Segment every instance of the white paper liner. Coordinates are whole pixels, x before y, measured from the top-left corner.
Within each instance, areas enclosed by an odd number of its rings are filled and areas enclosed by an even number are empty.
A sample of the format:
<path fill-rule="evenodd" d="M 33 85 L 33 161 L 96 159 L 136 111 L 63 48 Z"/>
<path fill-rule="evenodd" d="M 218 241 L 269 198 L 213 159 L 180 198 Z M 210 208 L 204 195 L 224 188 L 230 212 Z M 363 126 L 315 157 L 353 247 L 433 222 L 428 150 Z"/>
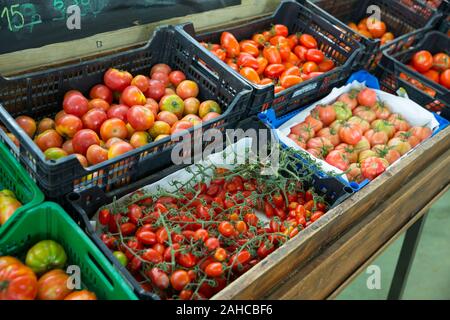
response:
<path fill-rule="evenodd" d="M 393 95 L 380 90 L 375 90 L 379 100 L 384 102 L 391 112 L 400 114 L 411 126 L 425 126 L 431 129 L 433 132 L 439 128 L 439 124 L 431 112 L 423 108 L 412 100 Z M 288 137 L 291 127 L 304 121 L 305 119 L 317 105 L 324 104 L 333 104 L 341 94 L 349 92 L 353 89 L 360 89 L 365 86 L 365 82 L 361 83 L 357 81 L 354 81 L 340 88 L 334 88 L 329 95 L 304 110 L 278 128 L 273 131 L 278 139 L 286 145 L 296 150 L 304 150 Z M 343 173 L 341 170 L 329 164 L 325 161 L 310 155 L 317 161 L 324 171 L 339 174 Z M 341 176 L 348 181 L 346 175 Z M 399 160 L 406 155 L 405 153 Z"/>

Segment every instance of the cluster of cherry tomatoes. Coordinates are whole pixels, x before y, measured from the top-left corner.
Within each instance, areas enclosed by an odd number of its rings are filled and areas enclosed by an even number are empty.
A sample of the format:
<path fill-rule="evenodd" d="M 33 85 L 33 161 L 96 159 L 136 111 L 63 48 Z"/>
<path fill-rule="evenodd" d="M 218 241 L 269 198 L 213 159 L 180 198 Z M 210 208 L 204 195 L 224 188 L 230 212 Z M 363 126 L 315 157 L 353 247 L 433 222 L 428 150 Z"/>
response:
<path fill-rule="evenodd" d="M 441 85 L 447 89 L 450 89 L 450 58 L 448 54 L 442 52 L 432 55 L 428 50 L 422 50 L 415 53 L 407 66 L 413 70 L 422 74 L 437 84 Z M 424 85 L 419 81 L 401 72 L 400 77 L 431 96 L 435 98 L 436 91 Z"/>
<path fill-rule="evenodd" d="M 323 51 L 318 48 L 317 40 L 311 35 L 298 33 L 290 34 L 286 25 L 276 24 L 269 30 L 252 35 L 252 39 L 246 39 L 239 42 L 231 32 L 222 32 L 220 40 L 220 44 L 202 43 L 203 46 L 209 50 L 221 60 L 225 62 L 234 70 L 253 83 L 260 85 L 274 84 L 277 93 L 331 70 L 335 67 L 334 61 L 326 57 Z"/>
<path fill-rule="evenodd" d="M 369 17 L 371 18 L 364 18 L 357 24 L 351 21 L 348 25 L 351 29 L 355 31 L 361 35 L 369 39 L 380 39 L 381 45 L 383 45 L 395 39 L 393 32 L 387 32 L 386 24 L 382 21 L 375 18 Z"/>
<path fill-rule="evenodd" d="M 303 122 L 292 127 L 288 137 L 298 145 L 317 158 L 321 159 L 346 173 L 349 180 L 359 183 L 366 179 L 372 180 L 385 171 L 387 167 L 393 163 L 410 150 L 432 135 L 432 131 L 427 127 L 411 127 L 405 119 L 398 113 L 392 113 L 387 105 L 378 99 L 375 91 L 368 88 L 360 90 L 352 90 L 339 96 L 335 103 L 327 105 L 318 105 Z"/>
<path fill-rule="evenodd" d="M 37 243 L 26 252 L 25 263 L 14 257 L 10 256 L 0 256 L 0 300 L 97 300 L 96 293 L 86 290 L 75 291 L 69 284 L 71 283 L 69 275 L 62 269 L 66 266 L 67 258 L 64 248 L 58 243 L 52 240 L 44 240 Z"/>
<path fill-rule="evenodd" d="M 187 79 L 184 73 L 165 64 L 156 64 L 151 69 L 149 75 L 137 75 L 133 77 L 129 72 L 111 68 L 104 75 L 104 84 L 98 84 L 91 89 L 88 98 L 75 89 L 66 93 L 62 105 L 64 109 L 57 113 L 54 119 L 45 118 L 38 121 L 28 116 L 20 116 L 15 119 L 18 124 L 35 142 L 49 160 L 56 160 L 75 153 L 82 166 L 95 165 L 164 138 L 220 116 L 222 109 L 216 101 L 210 100 L 199 102 L 199 88 L 196 82 Z M 18 139 L 9 132 L 9 137 L 18 145 Z"/>
<path fill-rule="evenodd" d="M 321 217 L 327 211 L 327 204 L 311 190 L 304 192 L 300 183 L 292 181 L 297 187 L 290 191 L 265 187 L 262 178 L 245 178 L 225 169 L 217 167 L 209 185 L 202 182 L 196 183 L 194 187 L 181 189 L 169 195 L 148 195 L 141 191 L 137 191 L 130 197 L 133 201 L 123 208 L 101 209 L 98 214 L 98 220 L 102 228 L 101 239 L 114 255 L 132 274 L 141 284 L 146 291 L 155 293 L 164 299 L 207 299 L 223 289 L 226 285 L 251 268 L 290 238 Z M 265 222 L 256 215 L 256 210 L 264 213 L 269 222 Z"/>

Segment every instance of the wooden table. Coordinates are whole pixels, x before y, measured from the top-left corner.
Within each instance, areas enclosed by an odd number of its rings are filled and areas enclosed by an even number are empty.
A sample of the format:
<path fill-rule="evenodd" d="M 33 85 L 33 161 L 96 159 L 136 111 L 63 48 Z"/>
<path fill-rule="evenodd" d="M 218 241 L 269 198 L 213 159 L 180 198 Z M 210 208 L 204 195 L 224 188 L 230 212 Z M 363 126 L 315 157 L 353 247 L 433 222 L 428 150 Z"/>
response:
<path fill-rule="evenodd" d="M 406 231 L 407 233 L 389 296 L 393 299 L 401 297 L 401 295 L 423 222 L 423 218 L 433 203 L 448 190 L 450 182 L 450 126 L 443 130 L 417 147 L 413 152 L 397 163 L 390 167 L 388 171 L 338 206 L 331 210 L 316 223 L 280 248 L 214 297 L 216 299 L 329 299 L 334 297 L 396 239 Z"/>

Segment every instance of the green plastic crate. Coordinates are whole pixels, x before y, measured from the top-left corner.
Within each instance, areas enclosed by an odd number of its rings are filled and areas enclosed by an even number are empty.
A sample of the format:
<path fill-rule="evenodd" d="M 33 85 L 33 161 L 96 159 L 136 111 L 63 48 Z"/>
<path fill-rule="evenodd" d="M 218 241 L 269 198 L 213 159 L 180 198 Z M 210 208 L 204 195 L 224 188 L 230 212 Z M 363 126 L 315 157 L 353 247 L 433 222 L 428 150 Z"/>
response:
<path fill-rule="evenodd" d="M 81 281 L 85 288 L 96 293 L 98 299 L 105 300 L 138 300 L 131 288 L 112 266 L 99 250 L 83 232 L 80 228 L 58 204 L 46 202 L 27 211 L 16 220 L 14 224 L 7 225 L 0 240 L 0 256 L 11 255 L 23 259 L 28 249 L 41 240 L 53 240 L 61 244 L 65 249 L 68 259 L 68 265 L 76 265 L 80 267 Z"/>
<path fill-rule="evenodd" d="M 8 225 L 13 224 L 21 214 L 27 210 L 40 204 L 45 200 L 43 194 L 25 170 L 12 155 L 3 143 L 0 142 L 0 190 L 7 189 L 13 191 L 18 199 L 22 204 L 23 206 L 17 210 L 13 216 L 2 226 L 0 226 L 0 239 L 3 232 L 2 230 L 8 227 Z"/>

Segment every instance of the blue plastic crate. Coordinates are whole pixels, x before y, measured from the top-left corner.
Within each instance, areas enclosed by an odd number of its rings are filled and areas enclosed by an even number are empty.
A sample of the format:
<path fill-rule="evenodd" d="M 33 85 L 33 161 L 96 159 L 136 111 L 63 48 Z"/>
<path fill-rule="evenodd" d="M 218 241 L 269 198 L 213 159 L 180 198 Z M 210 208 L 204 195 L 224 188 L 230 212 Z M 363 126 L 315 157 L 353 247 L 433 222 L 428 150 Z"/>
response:
<path fill-rule="evenodd" d="M 278 118 L 277 118 L 274 110 L 270 109 L 258 114 L 258 118 L 270 129 L 276 129 L 311 105 L 307 105 Z M 365 82 L 367 87 L 373 89 L 380 90 L 380 85 L 377 78 L 365 70 L 361 70 L 354 73 L 347 79 L 347 84 L 351 83 L 355 80 L 359 82 Z M 354 191 L 358 191 L 368 184 L 371 181 L 367 179 L 359 183 L 353 182 L 349 182 L 343 178 L 338 176 L 332 178 L 321 169 L 315 166 L 318 176 L 324 179 L 326 178 L 333 179 L 337 179 L 353 189 Z M 444 118 L 435 113 L 432 113 L 439 123 L 438 129 L 433 132 L 433 136 L 442 130 L 450 124 L 450 122 Z"/>

